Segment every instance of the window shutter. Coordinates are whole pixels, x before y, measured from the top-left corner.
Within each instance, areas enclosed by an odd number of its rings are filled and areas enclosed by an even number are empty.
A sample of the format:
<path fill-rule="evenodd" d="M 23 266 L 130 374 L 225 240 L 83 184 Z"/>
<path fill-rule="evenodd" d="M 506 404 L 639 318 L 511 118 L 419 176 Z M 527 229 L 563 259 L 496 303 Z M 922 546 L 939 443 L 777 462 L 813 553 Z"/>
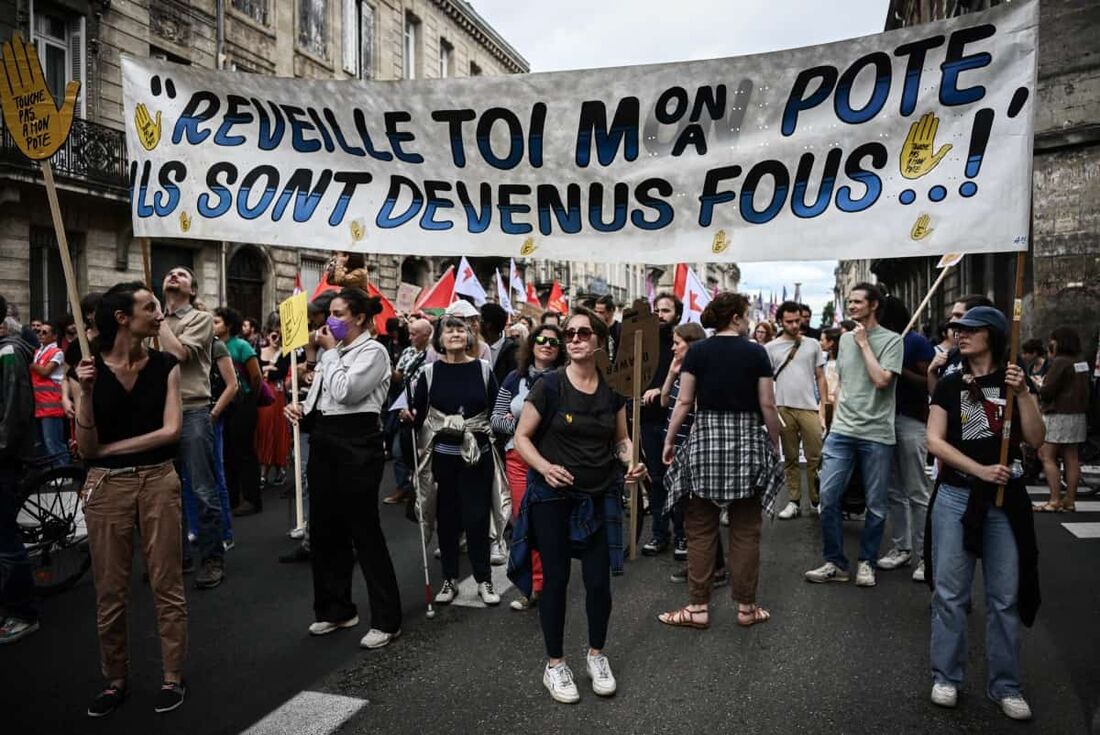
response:
<path fill-rule="evenodd" d="M 358 23 L 357 0 L 343 0 L 342 19 L 342 45 L 343 71 L 353 75 L 358 75 L 358 36 L 357 31 Z"/>
<path fill-rule="evenodd" d="M 78 95 L 76 107 L 76 117 L 85 118 L 86 81 L 85 32 L 85 19 L 82 15 L 69 20 L 69 43 L 70 79 L 80 82 L 81 86 Z"/>

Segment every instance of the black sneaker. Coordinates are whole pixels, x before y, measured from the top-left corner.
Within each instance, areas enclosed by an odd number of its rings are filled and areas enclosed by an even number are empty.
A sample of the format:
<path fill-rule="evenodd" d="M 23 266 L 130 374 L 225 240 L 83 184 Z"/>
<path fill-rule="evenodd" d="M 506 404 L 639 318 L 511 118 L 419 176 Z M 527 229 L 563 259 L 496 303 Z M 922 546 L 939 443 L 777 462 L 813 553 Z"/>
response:
<path fill-rule="evenodd" d="M 87 716 L 95 718 L 103 717 L 110 714 L 122 704 L 126 696 L 126 688 L 108 686 L 96 695 L 87 710 Z"/>
<path fill-rule="evenodd" d="M 664 551 L 668 548 L 668 541 L 660 541 L 653 537 L 650 541 L 643 545 L 642 550 L 643 555 L 648 556 L 655 556 Z"/>
<path fill-rule="evenodd" d="M 292 563 L 309 562 L 311 559 L 311 552 L 300 543 L 293 551 L 279 556 L 277 560 L 281 563 Z"/>
<path fill-rule="evenodd" d="M 201 570 L 195 578 L 195 589 L 211 589 L 221 584 L 224 579 L 224 563 L 223 559 L 217 558 L 209 558 L 204 561 Z"/>
<path fill-rule="evenodd" d="M 680 538 L 675 540 L 673 553 L 675 561 L 686 561 L 688 557 L 687 543 L 685 538 Z"/>
<path fill-rule="evenodd" d="M 184 701 L 186 689 L 182 683 L 164 682 L 157 695 L 154 710 L 158 713 L 165 713 L 177 709 Z"/>
<path fill-rule="evenodd" d="M 673 583 L 686 583 L 688 578 L 688 570 L 686 566 L 670 575 L 669 581 Z"/>
<path fill-rule="evenodd" d="M 183 560 L 183 569 L 182 567 L 183 574 L 190 574 L 195 572 L 196 566 L 195 562 L 193 557 L 188 557 Z"/>

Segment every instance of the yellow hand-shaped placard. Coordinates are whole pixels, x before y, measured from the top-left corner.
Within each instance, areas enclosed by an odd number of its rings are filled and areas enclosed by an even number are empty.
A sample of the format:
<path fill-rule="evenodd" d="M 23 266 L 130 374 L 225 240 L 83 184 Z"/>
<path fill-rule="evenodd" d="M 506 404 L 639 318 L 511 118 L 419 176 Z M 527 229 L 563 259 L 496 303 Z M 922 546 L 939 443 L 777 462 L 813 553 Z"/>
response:
<path fill-rule="evenodd" d="M 279 311 L 282 342 L 282 354 L 286 355 L 291 351 L 306 345 L 309 339 L 307 298 L 304 292 L 300 292 L 279 304 Z"/>
<path fill-rule="evenodd" d="M 526 238 L 521 247 L 520 252 L 521 257 L 528 257 L 536 251 L 537 246 L 533 237 Z"/>
<path fill-rule="evenodd" d="M 48 159 L 64 144 L 69 135 L 80 85 L 76 80 L 67 84 L 62 105 L 58 108 L 44 79 L 39 59 L 33 45 L 25 42 L 20 33 L 14 33 L 10 41 L 4 43 L 2 49 L 3 71 L 0 75 L 0 100 L 5 126 L 10 132 L 20 150 L 29 158 L 36 160 Z"/>
<path fill-rule="evenodd" d="M 139 140 L 144 148 L 148 151 L 154 150 L 157 146 L 161 137 L 161 112 L 157 111 L 155 120 L 151 117 L 145 103 L 138 103 L 135 112 L 135 126 Z"/>
<path fill-rule="evenodd" d="M 192 219 L 189 214 L 185 211 L 181 211 L 179 218 L 179 222 L 181 231 L 185 233 L 189 231 L 190 227 L 191 227 Z"/>
<path fill-rule="evenodd" d="M 924 114 L 918 121 L 913 123 L 903 144 L 899 161 L 900 172 L 906 179 L 916 179 L 932 171 L 940 161 L 952 148 L 952 144 L 945 144 L 935 152 L 935 138 L 940 120 L 930 112 Z"/>

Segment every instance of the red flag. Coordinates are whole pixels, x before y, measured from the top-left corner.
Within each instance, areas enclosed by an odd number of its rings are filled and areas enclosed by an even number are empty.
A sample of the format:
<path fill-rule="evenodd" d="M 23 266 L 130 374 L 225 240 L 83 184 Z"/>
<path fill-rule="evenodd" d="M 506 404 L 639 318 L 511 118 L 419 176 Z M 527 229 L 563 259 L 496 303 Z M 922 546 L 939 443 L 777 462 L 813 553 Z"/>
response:
<path fill-rule="evenodd" d="M 342 287 L 329 283 L 327 271 L 321 275 L 322 276 L 310 299 L 311 301 L 317 298 L 321 294 L 327 291 L 339 291 Z"/>
<path fill-rule="evenodd" d="M 547 309 L 558 312 L 563 315 L 568 314 L 568 304 L 560 284 L 555 280 L 553 283 L 547 302 Z"/>
<path fill-rule="evenodd" d="M 449 306 L 454 299 L 455 280 L 454 267 L 450 266 L 433 287 L 425 292 L 416 303 L 415 309 L 420 310 L 436 309 L 443 310 Z"/>
<path fill-rule="evenodd" d="M 301 279 L 300 273 L 296 273 L 295 279 L 295 283 L 292 295 L 296 295 L 303 292 L 304 290 Z"/>
<path fill-rule="evenodd" d="M 686 290 L 688 267 L 686 263 L 677 263 L 675 273 L 673 291 L 675 296 L 682 301 Z"/>
<path fill-rule="evenodd" d="M 532 283 L 527 283 L 527 302 L 537 306 L 541 306 L 541 303 L 539 299 L 536 291 Z"/>
<path fill-rule="evenodd" d="M 375 287 L 373 283 L 368 282 L 367 289 L 368 295 L 372 297 L 376 296 L 380 299 L 382 307 L 382 311 L 374 317 L 376 332 L 380 335 L 387 335 L 386 324 L 388 319 L 397 317 L 397 313 L 392 303 Z"/>

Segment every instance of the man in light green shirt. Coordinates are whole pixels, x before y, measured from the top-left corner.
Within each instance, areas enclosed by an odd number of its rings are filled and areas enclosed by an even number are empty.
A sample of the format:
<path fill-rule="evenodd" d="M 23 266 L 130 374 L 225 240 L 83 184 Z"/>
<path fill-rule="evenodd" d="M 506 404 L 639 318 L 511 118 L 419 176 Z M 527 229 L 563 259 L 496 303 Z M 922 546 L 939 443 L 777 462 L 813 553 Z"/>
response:
<path fill-rule="evenodd" d="M 853 288 L 847 302 L 849 315 L 857 324 L 855 329 L 841 337 L 837 366 L 840 379 L 835 417 L 822 451 L 820 505 L 825 564 L 805 573 L 806 580 L 817 583 L 849 581 L 848 562 L 844 555 L 841 502 L 857 461 L 860 467 L 865 494 L 866 514 L 860 545 L 856 585 L 868 587 L 875 586 L 874 566 L 883 534 L 887 511 L 888 488 L 894 447 L 895 381 L 902 370 L 903 342 L 900 335 L 877 324 L 882 295 L 874 284 L 862 283 Z"/>

